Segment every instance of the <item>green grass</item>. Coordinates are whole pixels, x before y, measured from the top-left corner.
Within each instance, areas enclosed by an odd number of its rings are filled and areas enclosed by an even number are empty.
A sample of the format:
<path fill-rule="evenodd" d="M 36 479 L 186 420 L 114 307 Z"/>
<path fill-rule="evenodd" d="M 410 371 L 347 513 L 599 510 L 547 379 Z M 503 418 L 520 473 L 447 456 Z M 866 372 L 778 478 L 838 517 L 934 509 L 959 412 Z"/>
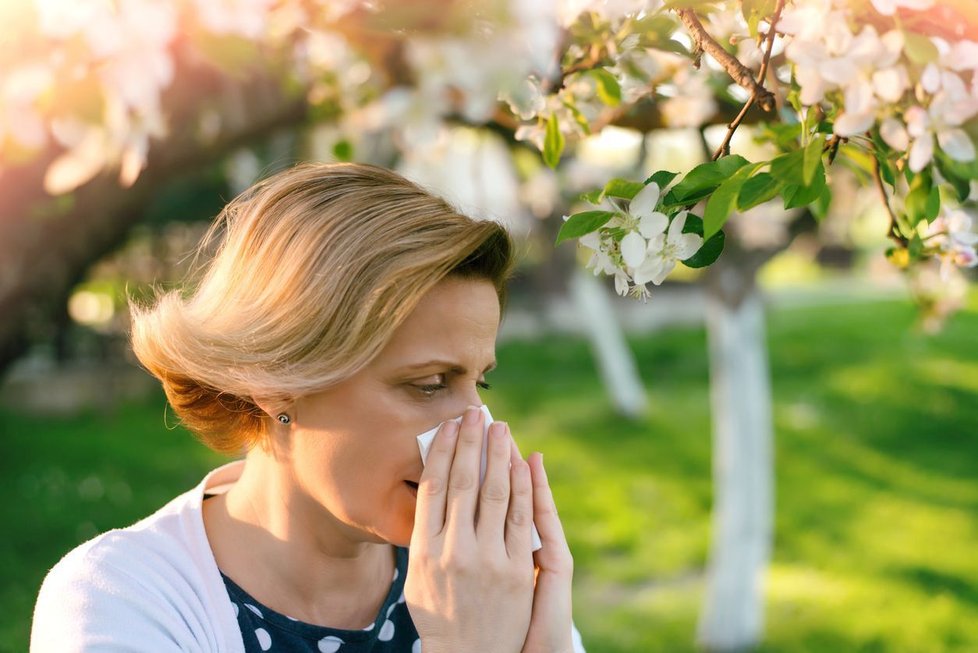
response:
<path fill-rule="evenodd" d="M 826 308 L 785 309 L 770 314 L 769 333 L 775 399 L 777 502 L 774 560 L 767 580 L 767 635 L 760 652 L 943 653 L 978 650 L 978 433 L 978 305 L 956 316 L 939 336 L 922 336 L 914 329 L 915 311 L 909 304 L 887 302 Z M 636 423 L 615 416 L 604 396 L 585 342 L 558 338 L 501 346 L 492 389 L 483 396 L 496 416 L 510 421 L 525 451 L 543 450 L 576 561 L 575 617 L 591 653 L 692 651 L 708 546 L 711 484 L 706 342 L 702 329 L 660 332 L 632 341 L 649 394 L 650 416 Z M 11 533 L 0 544 L 0 649 L 25 650 L 33 598 L 43 574 L 68 548 L 99 531 L 132 522 L 197 482 L 204 471 L 220 461 L 182 431 L 163 429 L 163 400 L 157 398 L 107 414 L 92 414 L 66 421 L 1 412 L 0 517 Z"/>

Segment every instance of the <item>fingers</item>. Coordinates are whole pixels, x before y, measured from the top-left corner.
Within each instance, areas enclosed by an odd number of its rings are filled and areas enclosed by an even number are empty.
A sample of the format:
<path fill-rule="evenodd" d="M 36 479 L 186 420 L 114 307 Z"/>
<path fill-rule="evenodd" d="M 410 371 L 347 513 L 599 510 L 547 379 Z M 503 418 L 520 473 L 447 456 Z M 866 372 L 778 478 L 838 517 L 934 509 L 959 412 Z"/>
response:
<path fill-rule="evenodd" d="M 433 441 L 419 483 L 415 517 L 415 532 L 419 532 L 419 527 L 425 534 L 436 535 L 443 531 L 445 520 L 445 509 L 449 475 L 455 454 L 459 425 L 453 419 L 442 424 Z"/>
<path fill-rule="evenodd" d="M 511 557 L 530 554 L 531 545 L 531 531 L 533 520 L 533 492 L 529 467 L 517 454 L 513 460 L 510 470 L 510 477 L 511 491 L 509 499 L 509 508 L 506 521 L 506 530 L 505 535 L 506 549 Z"/>
<path fill-rule="evenodd" d="M 510 501 L 510 489 L 511 439 L 508 427 L 504 422 L 495 422 L 489 426 L 486 474 L 480 492 L 478 518 L 476 532 L 481 541 L 500 540 L 504 531 L 506 518 Z"/>
<path fill-rule="evenodd" d="M 540 567 L 554 571 L 570 571 L 572 564 L 569 550 L 543 464 L 542 453 L 533 453 L 528 460 L 532 480 L 533 516 L 543 547 L 536 555 Z"/>
<path fill-rule="evenodd" d="M 444 522 L 449 532 L 457 535 L 474 534 L 475 526 L 475 511 L 478 499 L 480 475 L 480 464 L 484 437 L 483 414 L 478 408 L 469 406 L 464 413 L 460 427 L 454 457 L 448 477 L 447 511 Z"/>

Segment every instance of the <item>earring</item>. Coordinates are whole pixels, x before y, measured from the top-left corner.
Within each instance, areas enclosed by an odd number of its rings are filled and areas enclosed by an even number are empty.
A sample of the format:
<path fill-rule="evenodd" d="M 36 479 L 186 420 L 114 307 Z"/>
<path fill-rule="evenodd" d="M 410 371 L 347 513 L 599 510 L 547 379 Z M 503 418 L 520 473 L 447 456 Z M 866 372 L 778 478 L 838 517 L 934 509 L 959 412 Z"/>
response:
<path fill-rule="evenodd" d="M 292 421 L 288 414 L 284 413 L 282 413 L 277 416 L 278 421 L 283 424 L 288 424 Z"/>

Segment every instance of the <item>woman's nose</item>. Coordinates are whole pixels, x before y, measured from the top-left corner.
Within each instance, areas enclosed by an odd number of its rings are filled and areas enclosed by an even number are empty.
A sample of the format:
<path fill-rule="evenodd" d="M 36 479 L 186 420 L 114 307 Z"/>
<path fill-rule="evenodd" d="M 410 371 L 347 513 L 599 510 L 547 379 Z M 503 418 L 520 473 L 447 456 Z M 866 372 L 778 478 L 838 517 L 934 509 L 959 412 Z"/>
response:
<path fill-rule="evenodd" d="M 450 417 L 452 418 L 460 416 L 464 413 L 465 409 L 471 406 L 482 406 L 483 402 L 478 393 L 477 387 L 473 384 L 471 388 L 466 389 L 465 393 L 459 393 L 456 397 L 452 404 L 451 409 L 453 413 Z"/>

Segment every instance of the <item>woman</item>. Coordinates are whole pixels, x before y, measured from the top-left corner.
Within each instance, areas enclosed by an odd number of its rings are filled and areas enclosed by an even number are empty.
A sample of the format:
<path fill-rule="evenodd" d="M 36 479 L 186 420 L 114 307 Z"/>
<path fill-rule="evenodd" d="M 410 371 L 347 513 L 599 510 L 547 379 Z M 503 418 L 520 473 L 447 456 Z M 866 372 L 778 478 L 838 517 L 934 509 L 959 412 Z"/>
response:
<path fill-rule="evenodd" d="M 214 450 L 246 456 L 211 472 L 199 485 L 132 527 L 103 534 L 70 552 L 48 575 L 39 594 L 32 632 L 32 651 L 291 651 L 558 652 L 580 650 L 571 622 L 571 561 L 539 453 L 523 461 L 505 423 L 495 421 L 489 429 L 485 482 L 479 483 L 483 427 L 478 388 L 487 388 L 484 375 L 494 367 L 494 343 L 512 262 L 510 238 L 498 224 L 471 220 L 393 172 L 368 165 L 303 165 L 263 181 L 227 206 L 202 243 L 200 251 L 219 245 L 188 294 L 164 293 L 153 307 L 133 307 L 132 349 L 146 369 L 161 380 L 169 402 L 184 424 Z M 424 466 L 415 436 L 441 424 Z M 544 547 L 532 554 L 530 540 L 534 520 Z"/>

